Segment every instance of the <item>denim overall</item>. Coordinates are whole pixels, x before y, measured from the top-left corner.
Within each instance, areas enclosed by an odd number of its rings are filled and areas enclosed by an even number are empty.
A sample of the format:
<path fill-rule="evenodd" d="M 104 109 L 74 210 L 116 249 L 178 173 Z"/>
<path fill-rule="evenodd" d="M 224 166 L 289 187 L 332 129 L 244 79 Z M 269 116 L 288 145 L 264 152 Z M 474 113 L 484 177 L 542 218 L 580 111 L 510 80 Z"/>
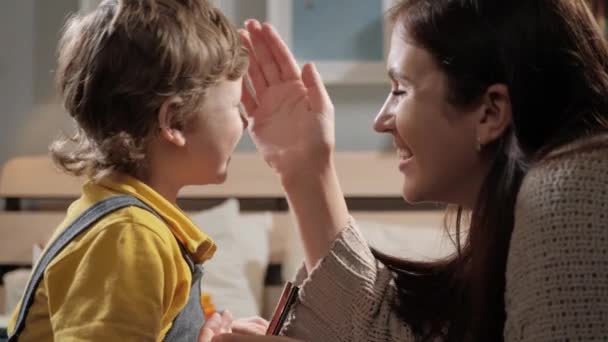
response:
<path fill-rule="evenodd" d="M 37 287 L 42 279 L 44 270 L 53 259 L 76 237 L 85 231 L 104 216 L 122 208 L 133 206 L 149 211 L 160 218 L 158 214 L 146 204 L 131 195 L 119 195 L 102 200 L 87 210 L 63 231 L 57 239 L 49 246 L 41 257 L 32 274 L 24 294 L 16 322 L 13 334 L 9 337 L 8 342 L 16 342 L 25 327 L 25 319 L 32 304 Z M 201 304 L 201 296 L 200 283 L 203 272 L 202 266 L 194 263 L 190 256 L 180 244 L 183 255 L 192 273 L 192 284 L 188 301 L 186 305 L 174 320 L 171 328 L 165 336 L 164 341 L 173 342 L 192 342 L 197 340 L 201 328 L 204 322 L 204 314 Z"/>

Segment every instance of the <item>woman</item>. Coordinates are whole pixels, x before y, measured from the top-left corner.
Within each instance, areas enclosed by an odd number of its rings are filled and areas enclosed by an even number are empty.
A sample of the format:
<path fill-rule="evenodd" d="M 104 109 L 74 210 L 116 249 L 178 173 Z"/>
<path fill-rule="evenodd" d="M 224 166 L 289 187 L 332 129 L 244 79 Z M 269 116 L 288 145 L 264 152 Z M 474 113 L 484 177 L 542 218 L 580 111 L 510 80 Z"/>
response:
<path fill-rule="evenodd" d="M 399 2 L 390 13 L 394 24 L 387 67 L 393 89 L 373 124 L 376 131 L 392 135 L 399 157 L 399 169 L 404 174 L 403 196 L 408 202 L 439 201 L 457 207 L 458 253 L 445 260 L 423 263 L 391 258 L 370 250 L 347 211 L 333 165 L 334 133 L 333 107 L 313 65 L 307 64 L 300 73 L 292 55 L 269 26 L 251 20 L 242 34 L 249 46 L 251 64 L 248 72 L 257 96 L 246 92 L 243 101 L 251 118 L 250 131 L 261 153 L 278 174 L 297 220 L 306 253 L 305 265 L 296 281 L 302 289 L 281 334 L 312 341 L 503 341 L 608 340 L 608 219 L 605 205 L 608 200 L 608 49 L 583 0 L 407 0 Z M 218 341 L 256 341 L 255 337 L 223 336 Z M 270 342 L 274 337 L 259 337 Z"/>

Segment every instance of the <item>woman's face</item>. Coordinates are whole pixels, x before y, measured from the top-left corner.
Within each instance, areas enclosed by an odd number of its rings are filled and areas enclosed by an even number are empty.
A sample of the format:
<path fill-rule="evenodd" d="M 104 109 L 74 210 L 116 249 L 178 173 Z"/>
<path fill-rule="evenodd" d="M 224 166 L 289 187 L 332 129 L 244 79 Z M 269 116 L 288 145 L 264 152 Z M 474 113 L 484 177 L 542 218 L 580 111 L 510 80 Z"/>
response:
<path fill-rule="evenodd" d="M 453 105 L 448 102 L 448 84 L 446 74 L 439 68 L 431 54 L 426 50 L 406 41 L 404 29 L 396 25 L 391 38 L 391 46 L 387 64 L 388 71 L 392 86 L 391 92 L 375 120 L 374 129 L 379 132 L 391 134 L 399 157 L 399 169 L 404 176 L 403 195 L 406 200 L 412 203 L 426 201 L 440 202 L 463 205 L 469 207 L 473 206 L 483 179 L 487 173 L 488 163 L 483 160 L 478 149 L 477 132 L 480 109 L 473 105 L 466 109 L 462 109 Z"/>

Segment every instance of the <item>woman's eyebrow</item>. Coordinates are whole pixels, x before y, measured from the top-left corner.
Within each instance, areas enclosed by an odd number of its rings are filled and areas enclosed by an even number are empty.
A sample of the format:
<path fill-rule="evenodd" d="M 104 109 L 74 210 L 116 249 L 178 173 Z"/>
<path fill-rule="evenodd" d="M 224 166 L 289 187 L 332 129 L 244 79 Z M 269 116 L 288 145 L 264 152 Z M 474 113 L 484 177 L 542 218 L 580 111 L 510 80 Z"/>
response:
<path fill-rule="evenodd" d="M 391 79 L 396 80 L 401 80 L 405 81 L 409 83 L 413 83 L 410 78 L 396 68 L 392 67 L 388 70 L 388 74 Z"/>

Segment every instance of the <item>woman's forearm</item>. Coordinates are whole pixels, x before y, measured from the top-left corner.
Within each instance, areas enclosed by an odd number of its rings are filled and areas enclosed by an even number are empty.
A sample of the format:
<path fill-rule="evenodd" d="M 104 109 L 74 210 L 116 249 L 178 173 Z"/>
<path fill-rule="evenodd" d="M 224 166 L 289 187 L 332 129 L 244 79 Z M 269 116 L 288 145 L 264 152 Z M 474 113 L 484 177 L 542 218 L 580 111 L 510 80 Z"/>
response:
<path fill-rule="evenodd" d="M 333 162 L 329 162 L 327 166 L 320 171 L 306 170 L 281 178 L 291 209 L 294 213 L 301 236 L 305 253 L 305 260 L 306 268 L 310 270 L 326 255 L 335 239 L 348 224 L 349 216 L 348 210 Z"/>

